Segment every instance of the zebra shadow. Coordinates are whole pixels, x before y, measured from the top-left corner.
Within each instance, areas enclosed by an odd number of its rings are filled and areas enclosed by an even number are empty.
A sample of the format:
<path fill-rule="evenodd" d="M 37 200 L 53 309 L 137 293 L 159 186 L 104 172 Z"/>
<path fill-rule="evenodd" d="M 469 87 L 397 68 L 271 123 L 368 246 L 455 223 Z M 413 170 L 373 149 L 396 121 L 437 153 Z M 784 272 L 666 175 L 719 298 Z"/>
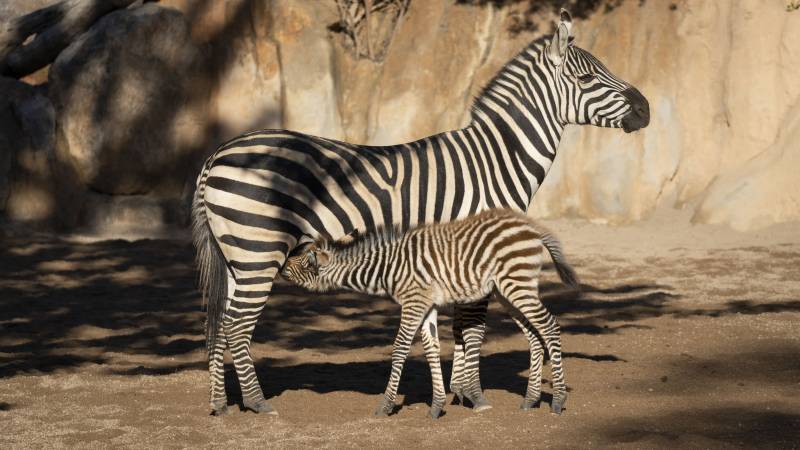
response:
<path fill-rule="evenodd" d="M 378 396 L 384 392 L 391 368 L 390 357 L 384 360 L 335 363 L 331 362 L 302 362 L 294 364 L 283 364 L 278 360 L 263 357 L 256 364 L 256 370 L 267 398 L 282 395 L 285 391 L 306 390 L 321 394 L 344 391 L 355 392 Z M 528 380 L 527 376 L 529 357 L 528 351 L 513 350 L 502 352 L 495 352 L 481 357 L 481 376 L 483 388 L 489 390 L 501 390 L 524 396 Z M 432 393 L 430 371 L 426 360 L 421 356 L 408 358 L 404 365 L 399 392 L 404 396 L 402 406 L 430 402 Z M 226 365 L 225 382 L 230 404 L 243 405 L 234 366 Z M 608 362 L 625 362 L 625 360 L 610 354 L 593 355 L 573 352 L 563 352 L 564 359 L 579 359 Z M 542 400 L 545 404 L 550 402 L 548 367 L 544 371 Z M 449 385 L 452 363 L 451 359 L 441 359 L 445 385 Z"/>

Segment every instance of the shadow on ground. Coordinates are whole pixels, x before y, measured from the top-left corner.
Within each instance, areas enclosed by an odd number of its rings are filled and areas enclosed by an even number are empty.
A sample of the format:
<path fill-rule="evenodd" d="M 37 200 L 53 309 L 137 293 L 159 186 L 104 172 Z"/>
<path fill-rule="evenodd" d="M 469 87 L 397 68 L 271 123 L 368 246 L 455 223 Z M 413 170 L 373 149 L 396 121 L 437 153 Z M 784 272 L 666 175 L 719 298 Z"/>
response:
<path fill-rule="evenodd" d="M 711 448 L 718 447 L 720 442 L 725 443 L 727 447 L 762 448 L 795 448 L 800 440 L 800 414 L 796 412 L 768 411 L 765 404 L 763 410 L 755 411 L 750 407 L 692 408 L 684 412 L 663 414 L 645 418 L 641 417 L 621 417 L 614 423 L 598 431 L 603 438 L 618 445 L 623 444 L 632 444 L 638 448 L 654 448 L 668 445 Z"/>
<path fill-rule="evenodd" d="M 200 298 L 194 287 L 193 251 L 188 242 L 159 240 L 124 241 L 116 240 L 78 244 L 45 236 L 4 239 L 0 257 L 0 377 L 75 368 L 87 363 L 104 364 L 114 361 L 115 356 L 145 358 L 148 362 L 132 367 L 109 365 L 109 372 L 123 374 L 166 374 L 188 369 L 205 370 L 203 330 L 204 313 L 200 309 Z M 323 354 L 372 346 L 387 347 L 387 364 L 350 364 L 341 369 L 362 374 L 354 380 L 375 379 L 383 383 L 384 376 L 372 377 L 374 371 L 384 375 L 388 369 L 388 352 L 399 322 L 399 308 L 389 300 L 342 293 L 323 296 L 309 294 L 292 286 L 280 285 L 262 317 L 254 337 L 255 343 L 267 343 L 289 350 L 312 349 Z M 543 301 L 558 316 L 564 333 L 597 335 L 623 332 L 627 329 L 647 329 L 644 320 L 665 315 L 680 317 L 770 313 L 800 310 L 800 300 L 766 303 L 736 299 L 717 309 L 686 309 L 671 287 L 652 283 L 584 284 L 581 296 L 549 281 L 542 284 Z M 264 386 L 280 386 L 284 389 L 302 388 L 304 383 L 318 385 L 318 371 L 337 371 L 329 366 L 283 364 L 264 375 Z M 490 310 L 488 338 L 520 334 L 516 326 L 496 304 Z M 488 355 L 481 364 L 508 363 L 504 358 L 514 358 L 513 374 L 525 370 L 526 355 Z M 617 355 L 567 353 L 567 357 L 616 362 L 621 360 Z M 442 340 L 451 339 L 449 310 L 443 311 Z M 409 373 L 428 373 L 422 362 L 410 362 Z M 340 380 L 318 389 L 345 389 Z M 496 387 L 515 381 L 502 378 L 493 383 Z M 378 393 L 384 387 L 377 384 L 365 390 Z M 544 280 L 556 280 L 553 272 L 547 272 Z M 170 357 L 185 357 L 177 362 Z M 286 382 L 270 382 L 277 378 Z"/>

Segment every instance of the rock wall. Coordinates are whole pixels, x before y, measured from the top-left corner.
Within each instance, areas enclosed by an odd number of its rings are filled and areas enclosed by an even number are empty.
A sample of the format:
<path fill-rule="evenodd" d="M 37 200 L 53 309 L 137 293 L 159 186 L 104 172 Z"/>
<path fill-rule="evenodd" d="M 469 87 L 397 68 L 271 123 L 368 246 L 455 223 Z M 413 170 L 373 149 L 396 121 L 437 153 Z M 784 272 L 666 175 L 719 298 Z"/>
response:
<path fill-rule="evenodd" d="M 281 127 L 359 143 L 386 144 L 405 142 L 465 124 L 472 99 L 497 70 L 529 41 L 552 30 L 555 2 L 472 0 L 413 0 L 381 62 L 355 58 L 343 35 L 333 31 L 338 15 L 334 1 L 167 0 L 116 13 L 132 21 L 137 9 L 149 8 L 166 17 L 183 16 L 151 31 L 189 52 L 170 53 L 164 75 L 176 91 L 166 90 L 166 106 L 160 107 L 145 76 L 140 90 L 132 80 L 125 98 L 140 99 L 142 113 L 168 111 L 175 120 L 147 122 L 146 128 L 163 137 L 157 145 L 106 145 L 104 138 L 115 115 L 104 118 L 104 127 L 78 128 L 65 145 L 65 133 L 58 132 L 59 155 L 68 155 L 65 172 L 77 179 L 76 209 L 81 211 L 71 223 L 110 226 L 118 215 L 134 225 L 144 217 L 180 223 L 196 172 L 205 156 L 223 141 L 249 129 Z M 571 1 L 577 45 L 592 52 L 622 78 L 637 86 L 650 99 L 651 126 L 634 134 L 591 127 L 569 127 L 552 169 L 534 202 L 535 214 L 548 217 L 572 216 L 613 223 L 645 220 L 656 208 L 691 208 L 696 222 L 728 224 L 738 229 L 760 228 L 778 222 L 800 220 L 800 191 L 795 173 L 800 157 L 800 11 L 787 12 L 781 1 L 769 0 L 593 0 Z M 61 112 L 77 104 L 60 94 L 58 66 L 75 63 L 76 48 L 51 70 L 49 92 L 55 106 L 58 131 L 71 127 Z M 136 64 L 107 56 L 110 44 L 99 45 L 85 59 L 96 69 L 124 73 Z M 0 183 L 0 204 L 13 204 L 7 183 Z M 13 166 L 9 152 L 0 155 L 0 169 Z M 109 87 L 100 75 L 85 86 Z M 117 26 L 129 33 L 121 38 L 137 37 L 130 27 Z M 131 159 L 141 165 L 128 177 Z M 97 24 L 85 39 L 102 32 Z M 87 123 L 88 112 L 73 114 Z"/>
<path fill-rule="evenodd" d="M 768 170 L 766 161 L 798 159 L 800 141 L 785 138 L 794 119 L 789 112 L 800 103 L 800 12 L 787 12 L 781 2 L 749 0 L 714 2 L 696 1 L 668 2 L 625 2 L 607 14 L 595 14 L 579 25 L 578 42 L 607 62 L 614 70 L 640 87 L 650 100 L 653 118 L 650 127 L 629 138 L 607 130 L 571 130 L 569 138 L 562 143 L 560 159 L 537 199 L 538 210 L 548 215 L 572 214 L 593 219 L 617 221 L 638 220 L 648 216 L 658 205 L 696 208 L 695 222 L 726 223 L 738 229 L 762 227 L 778 221 L 800 220 L 800 205 L 788 182 L 790 165 L 773 164 Z M 746 191 L 737 192 L 742 185 L 748 185 Z"/>
<path fill-rule="evenodd" d="M 770 174 L 758 160 L 795 159 L 800 152 L 797 141 L 782 137 L 791 121 L 789 110 L 800 102 L 800 11 L 788 12 L 780 1 L 758 0 L 711 2 L 702 0 L 664 1 L 597 1 L 574 4 L 576 44 L 594 53 L 622 78 L 639 87 L 651 102 L 652 120 L 649 128 L 628 136 L 617 130 L 570 126 L 553 167 L 534 203 L 535 214 L 548 217 L 572 216 L 614 223 L 644 220 L 658 207 L 695 209 L 694 222 L 726 223 L 739 229 L 762 227 L 778 221 L 800 220 L 800 204 L 791 198 L 790 180 L 787 164 L 773 163 Z M 337 18 L 332 2 L 276 2 L 271 9 L 271 31 L 264 36 L 278 46 L 279 54 L 281 126 L 320 135 L 374 145 L 403 142 L 464 125 L 473 96 L 505 62 L 531 40 L 552 30 L 555 9 L 521 2 L 473 1 L 413 1 L 382 63 L 353 59 L 341 36 L 326 30 Z M 748 202 L 734 192 L 743 180 L 748 184 Z"/>

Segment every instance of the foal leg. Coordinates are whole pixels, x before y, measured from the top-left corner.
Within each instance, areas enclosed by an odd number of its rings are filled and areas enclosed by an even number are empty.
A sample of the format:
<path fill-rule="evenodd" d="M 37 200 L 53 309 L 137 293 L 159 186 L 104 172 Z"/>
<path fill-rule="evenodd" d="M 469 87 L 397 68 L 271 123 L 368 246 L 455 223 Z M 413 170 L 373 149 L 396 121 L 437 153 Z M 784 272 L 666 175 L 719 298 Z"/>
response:
<path fill-rule="evenodd" d="M 420 327 L 421 338 L 427 360 L 430 365 L 433 394 L 429 416 L 435 419 L 439 417 L 446 401 L 446 396 L 441 368 L 440 357 L 440 347 L 438 335 L 437 312 L 436 308 L 432 308 Z"/>
<path fill-rule="evenodd" d="M 392 367 L 390 377 L 383 397 L 378 407 L 375 412 L 375 416 L 388 416 L 393 410 L 396 405 L 395 401 L 403 366 L 409 352 L 410 347 L 423 319 L 431 308 L 430 303 L 420 298 L 413 298 L 402 302 L 401 323 L 395 340 L 392 355 Z"/>
<path fill-rule="evenodd" d="M 542 338 L 550 356 L 552 377 L 553 397 L 551 404 L 552 413 L 560 414 L 567 397 L 566 386 L 564 379 L 561 350 L 560 329 L 555 317 L 549 313 L 539 299 L 538 290 L 538 283 L 534 277 L 532 282 L 528 282 L 525 286 L 515 285 L 511 282 L 501 282 L 498 290 L 524 317 L 535 329 Z M 530 397 L 531 384 L 533 373 L 529 378 L 529 391 L 522 406 L 524 410 L 528 400 L 535 400 L 535 397 Z M 534 349 L 531 345 L 531 362 L 535 359 L 533 353 Z"/>
<path fill-rule="evenodd" d="M 543 362 L 543 349 L 540 340 L 532 326 L 523 318 L 512 316 L 512 318 L 525 335 L 529 343 L 530 358 L 529 375 L 526 394 L 520 408 L 524 410 L 528 410 L 539 406 L 541 395 L 541 385 Z"/>

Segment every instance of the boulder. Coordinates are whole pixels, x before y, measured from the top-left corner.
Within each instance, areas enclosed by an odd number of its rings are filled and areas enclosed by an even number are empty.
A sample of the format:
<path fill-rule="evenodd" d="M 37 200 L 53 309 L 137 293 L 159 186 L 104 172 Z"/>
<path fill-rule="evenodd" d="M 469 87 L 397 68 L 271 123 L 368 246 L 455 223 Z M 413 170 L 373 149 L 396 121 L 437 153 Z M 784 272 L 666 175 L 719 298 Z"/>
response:
<path fill-rule="evenodd" d="M 57 157 L 76 173 L 79 181 L 93 191 L 108 194 L 144 194 L 162 191 L 180 192 L 186 175 L 182 163 L 191 146 L 185 143 L 202 134 L 201 117 L 189 103 L 192 74 L 198 60 L 198 50 L 191 41 L 188 24 L 180 11 L 152 4 L 147 4 L 137 8 L 117 11 L 104 17 L 60 54 L 49 71 L 49 88 L 57 119 Z"/>
<path fill-rule="evenodd" d="M 16 80 L 0 77 L 0 211 L 9 219 L 17 221 L 48 221 L 54 217 L 60 197 L 65 191 L 61 190 L 60 180 L 56 180 L 53 169 L 55 124 L 53 108 L 48 98 L 37 88 Z"/>

